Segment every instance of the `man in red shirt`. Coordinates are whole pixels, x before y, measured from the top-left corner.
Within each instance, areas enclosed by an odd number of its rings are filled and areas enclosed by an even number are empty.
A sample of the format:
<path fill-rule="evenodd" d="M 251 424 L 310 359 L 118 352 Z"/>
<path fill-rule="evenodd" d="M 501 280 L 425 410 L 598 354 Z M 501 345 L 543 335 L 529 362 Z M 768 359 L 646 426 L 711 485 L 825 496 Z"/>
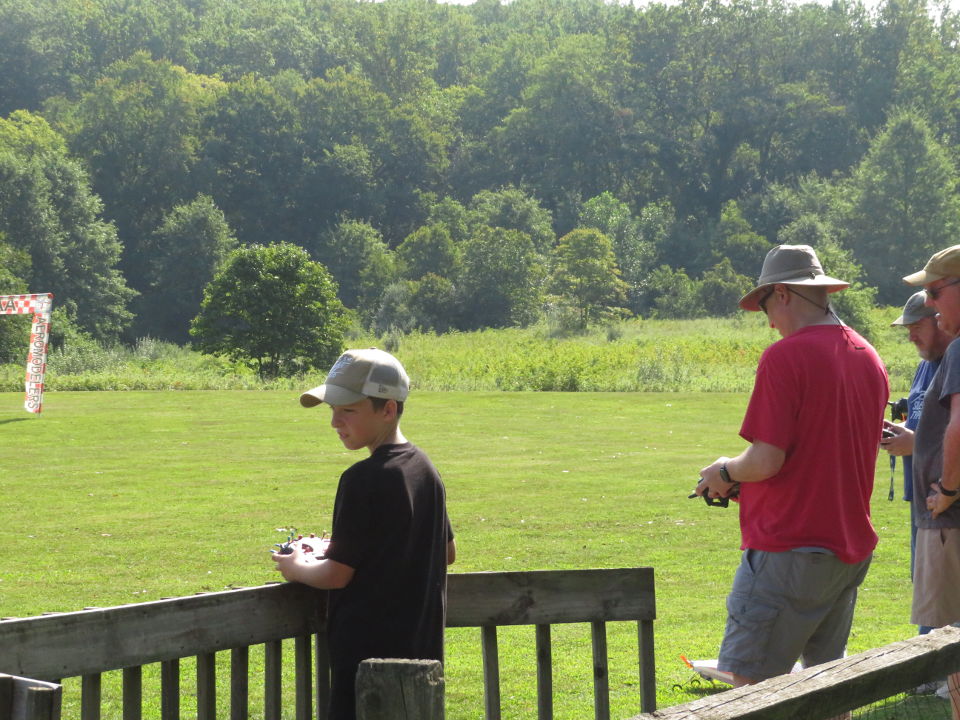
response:
<path fill-rule="evenodd" d="M 739 434 L 750 445 L 736 457 L 722 457 L 701 470 L 696 493 L 725 498 L 738 490 L 743 554 L 727 603 L 728 619 L 717 667 L 732 674 L 737 687 L 789 672 L 799 657 L 806 667 L 842 657 L 851 626 L 857 590 L 866 574 L 877 538 L 871 523 L 869 502 L 874 482 L 875 464 L 889 389 L 886 369 L 873 347 L 833 312 L 827 294 L 845 289 L 849 283 L 826 276 L 812 247 L 780 245 L 772 249 L 765 258 L 757 287 L 740 300 L 742 310 L 763 312 L 783 338 L 766 349 L 760 359 L 754 387 Z"/>

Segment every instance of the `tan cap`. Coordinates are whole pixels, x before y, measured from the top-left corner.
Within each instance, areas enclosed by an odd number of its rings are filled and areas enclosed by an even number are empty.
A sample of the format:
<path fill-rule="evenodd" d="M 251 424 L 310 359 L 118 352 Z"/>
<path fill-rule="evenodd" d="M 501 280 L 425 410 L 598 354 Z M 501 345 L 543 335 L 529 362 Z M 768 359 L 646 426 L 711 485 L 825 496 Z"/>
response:
<path fill-rule="evenodd" d="M 409 391 L 409 379 L 401 363 L 391 354 L 375 348 L 348 350 L 340 356 L 328 374 L 324 384 L 302 393 L 299 401 L 303 407 L 312 407 L 323 402 L 336 406 L 349 405 L 368 397 L 391 399 L 402 401 L 407 398 Z"/>
<path fill-rule="evenodd" d="M 935 309 L 926 305 L 927 296 L 925 291 L 921 290 L 910 297 L 905 304 L 901 315 L 890 324 L 893 326 L 899 326 L 910 325 L 925 318 L 935 316 L 937 312 Z"/>
<path fill-rule="evenodd" d="M 911 285 L 925 285 L 947 277 L 960 277 L 960 245 L 955 245 L 936 253 L 930 258 L 922 270 L 904 277 L 904 282 Z"/>
<path fill-rule="evenodd" d="M 776 284 L 784 284 L 814 286 L 826 286 L 829 292 L 835 292 L 849 287 L 849 282 L 826 276 L 813 248 L 807 245 L 779 245 L 769 251 L 764 260 L 757 286 L 739 300 L 739 307 L 748 311 L 760 311 L 758 301 L 764 289 Z"/>

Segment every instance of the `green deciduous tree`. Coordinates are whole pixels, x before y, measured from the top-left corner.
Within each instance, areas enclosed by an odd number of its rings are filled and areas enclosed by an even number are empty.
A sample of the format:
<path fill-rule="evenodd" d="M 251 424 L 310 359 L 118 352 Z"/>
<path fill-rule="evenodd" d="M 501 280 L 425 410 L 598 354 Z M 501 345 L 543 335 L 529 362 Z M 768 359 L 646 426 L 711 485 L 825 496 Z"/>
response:
<path fill-rule="evenodd" d="M 537 252 L 546 255 L 554 245 L 556 237 L 552 227 L 552 216 L 549 210 L 545 209 L 534 196 L 516 187 L 508 186 L 495 191 L 487 190 L 479 192 L 470 200 L 469 207 L 471 228 L 482 226 L 501 228 L 520 231 L 528 236 Z"/>
<path fill-rule="evenodd" d="M 634 172 L 623 162 L 628 146 L 624 137 L 633 131 L 632 115 L 624 109 L 621 95 L 628 70 L 620 51 L 598 35 L 577 34 L 561 38 L 550 53 L 540 59 L 531 72 L 519 106 L 513 109 L 490 137 L 494 152 L 513 181 L 526 183 L 558 218 L 560 226 L 569 228 L 573 225 L 570 197 L 593 197 L 607 188 L 619 193 L 633 180 Z"/>
<path fill-rule="evenodd" d="M 78 326 L 100 340 L 115 340 L 132 318 L 127 306 L 134 294 L 127 286 L 117 267 L 120 257 L 120 247 L 114 226 L 101 220 L 102 202 L 91 191 L 88 177 L 78 162 L 67 155 L 64 140 L 40 117 L 24 111 L 17 111 L 7 120 L 0 118 L 0 233 L 4 233 L 8 244 L 27 253 L 30 259 L 29 269 L 23 279 L 31 292 L 53 292 L 58 305 L 74 303 Z"/>
<path fill-rule="evenodd" d="M 199 312 L 204 290 L 237 243 L 222 213 L 209 196 L 201 195 L 190 202 L 173 208 L 165 217 L 150 239 L 150 256 L 154 259 L 149 269 L 149 284 L 138 300 L 137 336 L 149 335 L 182 344 L 188 342 L 190 322 Z"/>
<path fill-rule="evenodd" d="M 192 323 L 191 332 L 203 352 L 220 353 L 248 363 L 264 376 L 287 375 L 302 371 L 329 367 L 343 350 L 347 321 L 343 306 L 336 296 L 336 284 L 322 264 L 310 260 L 306 251 L 285 242 L 268 246 L 254 246 L 235 250 L 205 290 L 200 312 Z"/>
<path fill-rule="evenodd" d="M 599 318 L 609 307 L 622 305 L 626 298 L 626 285 L 621 279 L 610 239 L 598 229 L 576 229 L 561 238 L 552 253 L 552 274 L 549 288 L 576 308 L 580 327 L 585 328 L 590 321 Z"/>
<path fill-rule="evenodd" d="M 435 224 L 420 228 L 412 233 L 397 247 L 396 254 L 399 272 L 403 276 L 412 280 L 418 280 L 429 273 L 448 278 L 455 278 L 459 271 L 459 251 L 445 225 Z"/>
<path fill-rule="evenodd" d="M 83 157 L 90 171 L 94 188 L 105 204 L 105 215 L 115 222 L 123 248 L 122 267 L 128 282 L 138 290 L 144 289 L 151 259 L 143 245 L 161 221 L 163 215 L 176 205 L 190 200 L 210 184 L 199 163 L 204 118 L 222 89 L 224 83 L 214 78 L 192 74 L 168 61 L 153 60 L 146 52 L 138 52 L 132 58 L 112 65 L 98 83 L 74 104 L 58 101 L 48 108 L 57 126 L 67 138 L 72 151 Z"/>
<path fill-rule="evenodd" d="M 638 302 L 641 284 L 651 268 L 656 253 L 656 242 L 646 230 L 650 224 L 632 214 L 628 205 L 618 200 L 610 192 L 605 192 L 585 202 L 580 214 L 580 225 L 598 229 L 612 240 L 614 254 L 623 280 L 627 285 L 627 295 L 626 306 L 635 312 L 639 310 Z"/>
<path fill-rule="evenodd" d="M 330 230 L 321 234 L 316 243 L 310 248 L 312 257 L 324 265 L 334 277 L 338 287 L 338 296 L 345 306 L 357 310 L 365 320 L 369 320 L 378 307 L 383 289 L 393 282 L 396 273 L 393 253 L 388 248 L 378 230 L 367 222 L 345 218 Z"/>
<path fill-rule="evenodd" d="M 738 310 L 738 302 L 741 297 L 752 289 L 754 282 L 751 278 L 736 272 L 729 258 L 724 258 L 712 268 L 704 272 L 698 288 L 700 303 L 712 316 L 727 316 L 735 314 Z"/>
<path fill-rule="evenodd" d="M 23 278 L 29 275 L 30 260 L 26 252 L 18 250 L 4 242 L 4 235 L 0 232 L 0 295 L 21 294 L 27 292 L 28 286 Z M 25 361 L 30 334 L 30 322 L 27 316 L 10 316 L 0 315 L 0 363 Z"/>
<path fill-rule="evenodd" d="M 523 326 L 535 321 L 541 310 L 542 288 L 544 276 L 542 264 L 529 235 L 520 231 L 487 227 L 478 229 L 475 235 L 464 244 L 462 269 L 458 286 L 461 310 L 461 324 L 464 329 L 491 327 Z"/>
<path fill-rule="evenodd" d="M 849 209 L 835 221 L 842 231 L 840 238 L 863 266 L 866 281 L 878 289 L 878 300 L 897 306 L 903 301 L 902 277 L 907 269 L 942 248 L 955 244 L 960 224 L 960 202 L 956 193 L 957 183 L 956 171 L 945 149 L 934 139 L 928 126 L 921 117 L 910 111 L 902 111 L 893 115 L 884 129 L 874 140 L 867 155 L 852 175 L 848 188 Z"/>
<path fill-rule="evenodd" d="M 695 280 L 689 277 L 683 268 L 673 269 L 667 266 L 660 266 L 651 272 L 645 284 L 645 306 L 653 316 L 665 318 L 694 318 L 704 314 L 699 285 Z"/>

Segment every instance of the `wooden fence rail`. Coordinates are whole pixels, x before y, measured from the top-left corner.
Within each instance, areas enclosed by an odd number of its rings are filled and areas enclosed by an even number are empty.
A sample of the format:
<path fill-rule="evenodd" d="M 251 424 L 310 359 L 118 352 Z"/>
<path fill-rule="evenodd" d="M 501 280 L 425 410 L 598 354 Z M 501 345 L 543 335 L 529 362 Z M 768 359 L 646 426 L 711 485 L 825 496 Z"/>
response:
<path fill-rule="evenodd" d="M 281 717 L 282 640 L 294 639 L 295 713 L 296 720 L 324 719 L 329 689 L 329 666 L 323 622 L 326 593 L 289 583 L 122 606 L 0 621 L 0 672 L 49 682 L 81 676 L 80 720 L 99 720 L 101 713 L 101 674 L 122 669 L 123 720 L 140 720 L 142 703 L 142 666 L 160 663 L 161 720 L 180 719 L 180 659 L 196 657 L 197 720 L 212 720 L 217 716 L 216 652 L 230 650 L 230 720 L 245 720 L 249 715 L 249 647 L 264 645 L 264 719 Z M 500 718 L 497 627 L 503 625 L 535 625 L 539 718 L 552 719 L 552 669 L 549 626 L 556 623 L 590 623 L 593 635 L 595 718 L 609 719 L 605 622 L 637 621 L 641 712 L 655 710 L 653 623 L 655 616 L 653 569 L 631 569 L 451 574 L 448 583 L 448 627 L 480 627 L 483 650 L 485 711 L 488 720 Z"/>
<path fill-rule="evenodd" d="M 960 628 L 947 627 L 919 636 L 755 684 L 710 695 L 692 702 L 637 716 L 631 720 L 825 720 L 894 696 L 932 680 L 939 680 L 960 669 Z"/>

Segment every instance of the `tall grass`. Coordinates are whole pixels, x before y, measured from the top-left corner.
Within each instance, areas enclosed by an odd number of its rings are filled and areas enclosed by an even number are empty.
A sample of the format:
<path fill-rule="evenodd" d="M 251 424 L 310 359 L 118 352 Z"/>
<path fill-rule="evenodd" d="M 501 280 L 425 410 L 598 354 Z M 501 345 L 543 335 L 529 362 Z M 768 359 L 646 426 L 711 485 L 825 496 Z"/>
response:
<path fill-rule="evenodd" d="M 438 335 L 430 333 L 392 334 L 381 336 L 356 334 L 347 341 L 351 346 L 378 346 L 392 351 L 405 363 L 418 389 L 436 391 L 545 391 L 742 392 L 751 389 L 757 360 L 764 348 L 780 337 L 765 324 L 762 314 L 741 314 L 732 318 L 689 320 L 635 320 L 595 328 L 580 334 L 566 334 L 549 325 Z M 322 382 L 322 371 L 295 378 L 261 379 L 245 365 L 147 338 L 131 347 L 76 343 L 54 350 L 49 356 L 47 382 L 48 390 L 164 390 L 291 389 Z M 881 329 L 873 341 L 890 370 L 892 385 L 898 391 L 908 387 L 918 359 L 902 328 L 889 328 L 889 322 L 899 311 L 889 308 L 875 311 Z M 24 366 L 17 362 L 0 365 L 0 391 L 16 391 L 23 387 Z"/>

